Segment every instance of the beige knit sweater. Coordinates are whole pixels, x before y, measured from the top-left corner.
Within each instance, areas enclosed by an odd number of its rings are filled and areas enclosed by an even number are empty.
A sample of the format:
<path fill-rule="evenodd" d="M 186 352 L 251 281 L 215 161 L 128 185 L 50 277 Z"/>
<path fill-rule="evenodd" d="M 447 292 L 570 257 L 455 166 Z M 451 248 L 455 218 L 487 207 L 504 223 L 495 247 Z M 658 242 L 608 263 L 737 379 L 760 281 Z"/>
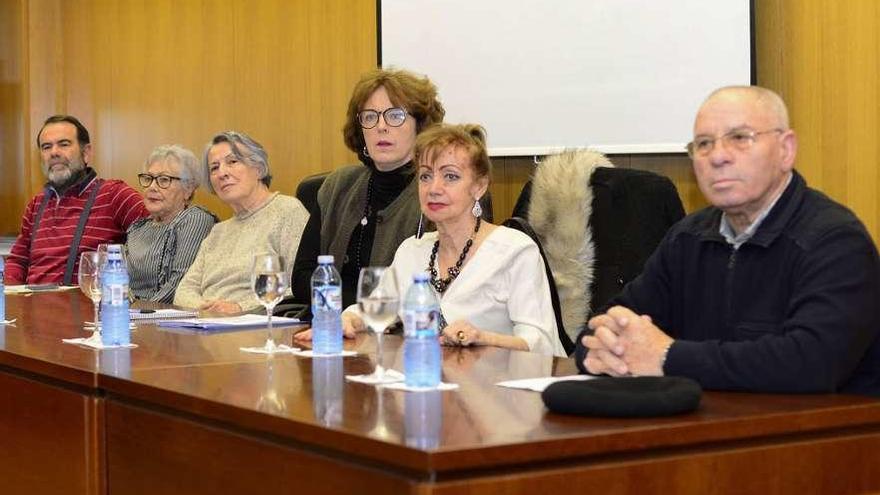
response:
<path fill-rule="evenodd" d="M 274 193 L 271 199 L 258 210 L 228 219 L 215 225 L 208 237 L 203 241 L 195 260 L 181 281 L 174 298 L 174 304 L 185 308 L 197 308 L 206 300 L 225 300 L 239 304 L 245 312 L 261 308 L 251 290 L 251 273 L 254 254 L 267 252 L 279 255 L 282 259 L 285 275 L 290 273 L 309 213 L 297 198 Z"/>

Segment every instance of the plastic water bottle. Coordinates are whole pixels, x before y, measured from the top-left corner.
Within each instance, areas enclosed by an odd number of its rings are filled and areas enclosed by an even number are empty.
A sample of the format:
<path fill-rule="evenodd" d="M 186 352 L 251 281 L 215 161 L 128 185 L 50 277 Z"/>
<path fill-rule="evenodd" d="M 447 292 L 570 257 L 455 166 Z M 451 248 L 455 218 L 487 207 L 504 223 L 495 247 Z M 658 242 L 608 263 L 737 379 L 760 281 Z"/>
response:
<path fill-rule="evenodd" d="M 439 386 L 441 375 L 441 354 L 438 336 L 440 315 L 439 303 L 429 283 L 428 273 L 421 272 L 413 275 L 413 283 L 406 294 L 403 306 L 403 315 L 405 332 L 404 353 L 404 362 L 405 382 L 407 386 L 429 388 Z"/>
<path fill-rule="evenodd" d="M 0 255 L 0 321 L 6 321 L 5 310 L 5 288 L 4 281 L 5 265 L 4 258 Z"/>
<path fill-rule="evenodd" d="M 122 253 L 122 246 L 118 244 L 110 244 L 107 249 L 107 259 L 101 271 L 102 292 L 101 297 L 101 337 L 103 345 L 128 345 L 130 341 L 130 321 L 128 291 L 129 287 L 129 277 Z"/>
<path fill-rule="evenodd" d="M 342 308 L 342 296 L 341 277 L 334 265 L 334 257 L 329 255 L 318 256 L 318 266 L 311 277 L 312 303 L 312 341 L 314 354 L 338 354 L 342 352 L 343 346 L 343 340 L 341 316 Z"/>

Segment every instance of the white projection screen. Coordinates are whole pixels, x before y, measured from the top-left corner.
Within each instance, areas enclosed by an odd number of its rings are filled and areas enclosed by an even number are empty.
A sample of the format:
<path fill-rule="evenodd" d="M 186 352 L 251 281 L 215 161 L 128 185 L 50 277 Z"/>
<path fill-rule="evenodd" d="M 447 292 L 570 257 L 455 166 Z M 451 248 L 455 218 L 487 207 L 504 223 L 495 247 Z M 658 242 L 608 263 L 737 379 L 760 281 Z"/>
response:
<path fill-rule="evenodd" d="M 406 68 L 427 75 L 436 83 L 447 111 L 446 122 L 475 122 L 486 127 L 492 156 L 544 155 L 565 148 L 588 147 L 608 153 L 645 153 L 682 152 L 692 133 L 693 117 L 700 102 L 711 90 L 724 85 L 749 84 L 752 79 L 751 4 L 745 0 L 379 0 L 380 63 L 384 67 Z"/>

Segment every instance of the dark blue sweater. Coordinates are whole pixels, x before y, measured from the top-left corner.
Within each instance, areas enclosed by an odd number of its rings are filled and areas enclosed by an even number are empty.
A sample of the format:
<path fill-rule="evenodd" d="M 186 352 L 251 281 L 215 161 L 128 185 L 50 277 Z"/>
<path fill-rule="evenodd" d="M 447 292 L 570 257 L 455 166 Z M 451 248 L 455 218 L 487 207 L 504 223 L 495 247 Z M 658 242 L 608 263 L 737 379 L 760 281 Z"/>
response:
<path fill-rule="evenodd" d="M 739 390 L 762 392 L 845 392 L 880 395 L 880 268 L 877 249 L 860 221 L 848 209 L 809 187 L 796 171 L 786 190 L 750 240 L 735 251 L 718 232 L 722 211 L 712 207 L 696 212 L 672 227 L 637 279 L 633 280 L 610 305 L 623 305 L 640 314 L 649 314 L 657 326 L 676 339 L 668 354 L 664 369 L 665 374 L 692 378 L 708 389 Z M 585 352 L 579 337 L 575 358 L 582 371 Z"/>

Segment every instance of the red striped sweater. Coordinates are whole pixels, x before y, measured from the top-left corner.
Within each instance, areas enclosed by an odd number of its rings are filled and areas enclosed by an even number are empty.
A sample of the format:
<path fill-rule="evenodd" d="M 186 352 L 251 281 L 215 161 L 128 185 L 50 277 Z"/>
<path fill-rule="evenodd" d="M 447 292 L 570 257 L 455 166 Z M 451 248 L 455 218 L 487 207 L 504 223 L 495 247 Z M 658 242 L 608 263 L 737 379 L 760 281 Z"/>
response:
<path fill-rule="evenodd" d="M 122 243 L 128 226 L 136 220 L 147 215 L 141 195 L 123 181 L 113 180 L 96 181 L 96 175 L 93 169 L 87 167 L 85 178 L 59 196 L 54 188 L 48 187 L 31 199 L 22 218 L 21 231 L 6 260 L 5 283 L 14 284 L 62 283 L 70 248 L 80 216 L 90 193 L 94 187 L 100 187 L 85 227 L 77 253 L 77 264 L 73 273 L 78 273 L 78 253 L 96 249 L 100 243 Z M 52 195 L 39 223 L 37 233 L 31 246 L 31 233 L 34 220 L 45 194 Z"/>

